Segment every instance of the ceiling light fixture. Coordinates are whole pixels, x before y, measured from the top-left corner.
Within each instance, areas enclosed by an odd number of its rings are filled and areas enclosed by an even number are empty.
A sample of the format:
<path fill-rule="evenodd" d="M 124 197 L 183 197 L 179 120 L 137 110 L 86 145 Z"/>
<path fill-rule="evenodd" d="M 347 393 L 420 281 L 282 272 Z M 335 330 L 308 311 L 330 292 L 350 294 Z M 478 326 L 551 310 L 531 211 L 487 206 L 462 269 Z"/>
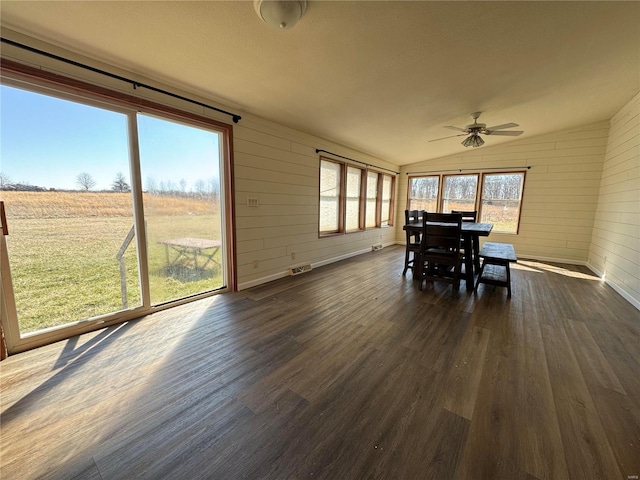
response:
<path fill-rule="evenodd" d="M 465 139 L 461 144 L 466 147 L 477 147 L 481 146 L 485 143 L 480 136 L 476 133 L 471 135 L 466 138 Z"/>
<path fill-rule="evenodd" d="M 254 7 L 259 17 L 266 23 L 276 29 L 283 30 L 292 28 L 300 19 L 305 12 L 307 4 L 306 0 L 254 0 Z"/>

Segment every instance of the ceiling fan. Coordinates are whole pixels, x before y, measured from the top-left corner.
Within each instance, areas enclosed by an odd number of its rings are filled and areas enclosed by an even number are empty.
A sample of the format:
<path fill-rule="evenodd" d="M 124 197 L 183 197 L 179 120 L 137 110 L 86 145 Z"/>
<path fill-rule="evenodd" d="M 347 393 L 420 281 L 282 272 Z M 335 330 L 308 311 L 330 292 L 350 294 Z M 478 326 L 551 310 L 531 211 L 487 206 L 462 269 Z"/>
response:
<path fill-rule="evenodd" d="M 476 122 L 482 112 L 474 112 L 471 115 L 475 123 L 465 126 L 464 128 L 452 126 L 446 126 L 443 128 L 464 132 L 459 134 L 432 140 L 430 142 L 461 136 L 469 135 L 461 143 L 466 147 L 479 147 L 485 143 L 478 134 L 489 135 L 516 136 L 522 135 L 523 131 L 504 131 L 504 129 L 518 127 L 519 125 L 515 123 L 508 123 L 487 128 L 485 124 Z"/>

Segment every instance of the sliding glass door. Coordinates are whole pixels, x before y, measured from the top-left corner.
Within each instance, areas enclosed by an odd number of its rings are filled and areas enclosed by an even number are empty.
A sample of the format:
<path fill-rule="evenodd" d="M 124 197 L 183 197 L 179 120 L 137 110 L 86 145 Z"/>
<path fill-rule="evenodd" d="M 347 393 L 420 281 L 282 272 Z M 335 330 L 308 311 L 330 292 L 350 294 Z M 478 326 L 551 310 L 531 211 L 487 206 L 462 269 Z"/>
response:
<path fill-rule="evenodd" d="M 151 305 L 155 305 L 223 287 L 225 282 L 223 237 L 220 171 L 220 134 L 215 132 L 147 115 L 138 114 L 138 127 L 141 173 L 144 196 L 144 216 L 146 225 Z"/>
<path fill-rule="evenodd" d="M 209 128 L 209 122 L 186 115 L 183 122 L 174 110 L 165 113 L 161 106 L 151 106 L 151 115 L 120 101 L 118 96 L 111 102 L 62 90 L 53 90 L 12 80 L 0 87 L 2 104 L 0 131 L 0 196 L 6 212 L 8 235 L 3 235 L 0 247 L 2 282 L 2 323 L 11 345 L 26 344 L 39 335 L 58 340 L 63 330 L 72 335 L 102 324 L 125 320 L 183 301 L 226 289 L 229 282 L 225 195 L 225 154 L 230 130 Z"/>
<path fill-rule="evenodd" d="M 2 85 L 1 198 L 5 205 L 9 234 L 6 239 L 20 334 L 26 334 L 141 306 L 140 280 L 133 226 L 133 208 L 127 138 L 127 118 L 125 114 Z"/>

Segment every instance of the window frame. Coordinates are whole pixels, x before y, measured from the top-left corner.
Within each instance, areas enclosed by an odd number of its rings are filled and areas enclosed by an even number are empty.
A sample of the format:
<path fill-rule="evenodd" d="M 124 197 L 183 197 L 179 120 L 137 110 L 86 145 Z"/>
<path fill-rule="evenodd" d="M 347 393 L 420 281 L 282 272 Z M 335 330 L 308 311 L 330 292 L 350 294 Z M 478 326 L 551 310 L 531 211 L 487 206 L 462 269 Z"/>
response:
<path fill-rule="evenodd" d="M 366 169 L 366 179 L 365 183 L 366 187 L 366 195 L 364 200 L 365 222 L 365 230 L 369 230 L 375 228 L 380 228 L 381 224 L 380 215 L 381 210 L 380 206 L 381 196 L 381 183 L 380 181 L 381 177 L 379 173 L 375 171 Z M 375 190 L 374 208 L 373 217 L 373 225 L 368 225 L 368 206 L 370 202 L 369 191 L 369 179 L 375 176 L 375 183 L 376 181 Z"/>
<path fill-rule="evenodd" d="M 519 233 L 524 197 L 527 169 L 522 169 L 487 171 L 471 171 L 463 173 L 452 174 L 440 173 L 432 173 L 421 175 L 420 174 L 408 175 L 407 186 L 406 209 L 417 209 L 411 207 L 412 200 L 417 200 L 411 197 L 411 183 L 414 179 L 438 177 L 437 213 L 442 213 L 444 203 L 443 192 L 445 184 L 445 178 L 459 176 L 477 176 L 478 180 L 476 187 L 476 191 L 474 205 L 473 209 L 478 212 L 478 221 L 481 222 L 483 211 L 483 200 L 482 198 L 486 177 L 496 175 L 522 175 L 522 179 L 518 209 L 517 222 L 515 232 L 499 231 L 494 232 L 506 235 L 518 235 Z"/>
<path fill-rule="evenodd" d="M 380 217 L 381 227 L 388 227 L 394 225 L 395 215 L 395 186 L 396 176 L 382 172 L 379 183 L 380 187 Z M 388 219 L 386 225 L 382 221 L 382 206 L 384 202 L 384 182 L 385 178 L 390 178 L 390 192 L 389 196 Z"/>
<path fill-rule="evenodd" d="M 355 233 L 364 230 L 365 216 L 364 218 L 365 213 L 363 207 L 363 199 L 366 194 L 364 190 L 364 184 L 363 179 L 366 173 L 366 170 L 350 164 L 345 164 L 345 191 L 344 199 L 345 197 L 344 220 L 344 227 L 345 233 Z M 348 199 L 347 190 L 347 182 L 346 180 L 349 174 L 349 168 L 355 169 L 360 171 L 360 175 L 358 203 L 358 227 L 355 229 L 347 229 L 347 218 L 346 203 Z"/>
<path fill-rule="evenodd" d="M 318 234 L 320 238 L 361 232 L 378 228 L 394 227 L 395 217 L 396 175 L 384 172 L 374 168 L 370 168 L 353 163 L 339 160 L 325 156 L 319 156 L 318 200 Z M 322 210 L 321 205 L 321 194 L 320 190 L 322 170 L 322 162 L 328 162 L 340 165 L 340 177 L 338 197 L 339 207 L 339 218 L 337 230 L 325 231 L 320 230 Z M 361 171 L 359 195 L 358 229 L 347 229 L 346 207 L 347 199 L 347 176 L 350 168 L 357 169 Z M 371 174 L 377 175 L 375 207 L 375 226 L 366 226 L 367 191 L 368 179 Z M 385 177 L 389 178 L 391 182 L 389 203 L 388 222 L 383 226 L 382 221 L 383 186 Z"/>
<path fill-rule="evenodd" d="M 480 188 L 479 202 L 480 206 L 478 210 L 478 220 L 482 222 L 484 201 L 484 189 L 487 176 L 502 175 L 521 175 L 522 179 L 520 185 L 520 193 L 518 201 L 518 212 L 515 232 L 507 231 L 494 230 L 495 233 L 510 235 L 519 235 L 520 222 L 522 213 L 522 205 L 524 193 L 524 189 L 526 178 L 526 170 L 521 171 L 487 172 L 482 175 L 482 184 Z"/>
<path fill-rule="evenodd" d="M 476 177 L 476 184 L 474 198 L 473 200 L 474 210 L 478 210 L 478 191 L 481 180 L 479 173 L 460 173 L 456 174 L 448 174 L 442 175 L 441 182 L 441 187 L 439 191 L 440 200 L 438 205 L 439 211 L 443 213 L 451 213 L 449 212 L 445 212 L 444 205 L 445 202 L 444 193 L 446 182 L 448 178 L 469 177 Z M 466 208 L 459 208 L 458 210 L 469 210 Z"/>
<path fill-rule="evenodd" d="M 337 234 L 344 230 L 345 226 L 344 216 L 346 211 L 342 207 L 344 202 L 346 182 L 345 181 L 346 169 L 343 163 L 324 158 L 321 157 L 319 167 L 320 171 L 319 180 L 319 214 L 318 231 L 323 236 L 328 236 Z M 339 170 L 337 186 L 338 190 L 337 195 L 338 206 L 337 213 L 337 228 L 330 230 L 321 230 L 321 224 L 320 220 L 322 213 L 322 197 L 323 197 L 321 189 L 322 183 L 322 168 L 323 162 L 333 164 L 338 166 Z"/>
<path fill-rule="evenodd" d="M 441 187 L 442 175 L 425 175 L 423 176 L 410 176 L 408 180 L 407 205 L 407 210 L 426 210 L 423 208 L 417 208 L 416 206 L 412 206 L 411 203 L 413 201 L 422 201 L 425 199 L 419 198 L 412 198 L 411 195 L 412 190 L 411 183 L 413 179 L 426 178 L 435 178 L 437 186 L 437 191 L 435 199 L 436 207 L 436 211 L 438 208 L 439 200 L 439 196 L 441 191 Z"/>

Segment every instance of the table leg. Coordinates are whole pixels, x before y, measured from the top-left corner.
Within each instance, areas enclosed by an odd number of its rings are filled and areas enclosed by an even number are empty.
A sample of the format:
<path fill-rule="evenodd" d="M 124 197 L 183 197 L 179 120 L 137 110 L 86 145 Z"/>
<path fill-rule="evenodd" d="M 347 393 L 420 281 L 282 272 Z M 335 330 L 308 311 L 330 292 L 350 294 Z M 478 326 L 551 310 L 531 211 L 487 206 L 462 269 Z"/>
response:
<path fill-rule="evenodd" d="M 474 265 L 473 254 L 474 248 L 473 235 L 469 235 L 468 238 L 465 238 L 464 246 L 465 266 L 465 273 L 466 287 L 469 292 L 474 289 Z"/>
<path fill-rule="evenodd" d="M 479 271 L 481 267 L 480 263 L 479 254 L 479 236 L 477 235 L 472 235 L 473 245 L 473 258 L 475 271 Z"/>

